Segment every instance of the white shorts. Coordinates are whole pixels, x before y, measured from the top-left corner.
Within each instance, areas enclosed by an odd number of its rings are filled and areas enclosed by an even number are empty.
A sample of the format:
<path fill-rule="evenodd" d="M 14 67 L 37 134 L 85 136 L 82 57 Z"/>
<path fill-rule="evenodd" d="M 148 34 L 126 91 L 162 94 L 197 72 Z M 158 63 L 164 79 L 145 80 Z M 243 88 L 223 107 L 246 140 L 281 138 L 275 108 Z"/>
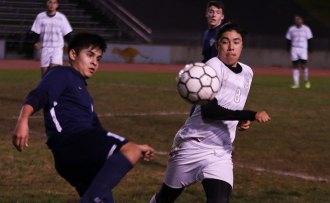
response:
<path fill-rule="evenodd" d="M 189 141 L 182 144 L 179 149 L 171 153 L 170 159 L 169 159 L 165 175 L 164 183 L 169 186 L 173 188 L 181 188 L 185 187 L 194 183 L 200 182 L 204 179 L 216 179 L 224 181 L 228 183 L 233 187 L 233 166 L 232 157 L 230 153 L 223 150 L 224 149 L 206 148 L 198 145 L 198 141 Z"/>
<path fill-rule="evenodd" d="M 41 52 L 40 57 L 40 67 L 48 67 L 52 64 L 62 65 L 63 63 L 63 48 L 48 48 L 43 47 L 40 51 Z"/>
<path fill-rule="evenodd" d="M 307 48 L 300 48 L 292 47 L 291 50 L 291 61 L 304 60 L 308 60 L 308 52 Z"/>

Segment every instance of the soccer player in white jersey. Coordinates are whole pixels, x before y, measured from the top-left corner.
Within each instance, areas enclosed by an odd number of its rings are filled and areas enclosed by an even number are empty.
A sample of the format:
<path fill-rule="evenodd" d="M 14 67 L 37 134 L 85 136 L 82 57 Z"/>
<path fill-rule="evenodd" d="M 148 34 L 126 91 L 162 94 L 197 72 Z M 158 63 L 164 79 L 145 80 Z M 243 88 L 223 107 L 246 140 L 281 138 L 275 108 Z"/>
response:
<path fill-rule="evenodd" d="M 37 50 L 40 50 L 40 65 L 42 74 L 46 72 L 49 67 L 51 67 L 63 64 L 63 49 L 66 41 L 68 41 L 70 37 L 70 33 L 72 32 L 72 28 L 70 24 L 65 15 L 57 10 L 59 5 L 59 0 L 47 0 L 47 10 L 38 14 L 33 24 L 31 29 L 35 43 L 34 45 Z"/>
<path fill-rule="evenodd" d="M 229 22 L 220 29 L 216 38 L 218 51 L 218 56 L 210 59 L 205 63 L 215 69 L 221 82 L 221 89 L 217 94 L 215 99 L 208 103 L 203 105 L 195 105 L 190 115 L 184 124 L 177 133 L 174 139 L 165 175 L 164 182 L 159 192 L 151 198 L 150 203 L 173 203 L 180 194 L 184 188 L 194 183 L 201 182 L 204 188 L 207 200 L 207 203 L 228 203 L 233 186 L 233 175 L 232 144 L 235 138 L 236 130 L 246 130 L 250 128 L 251 121 L 255 120 L 262 123 L 269 121 L 271 117 L 264 111 L 259 111 L 243 110 L 248 95 L 252 80 L 253 73 L 250 67 L 242 63 L 238 62 L 243 46 L 244 31 L 237 25 Z"/>
<path fill-rule="evenodd" d="M 295 15 L 294 20 L 294 25 L 290 26 L 286 34 L 287 44 L 287 51 L 291 53 L 291 59 L 293 66 L 293 80 L 294 84 L 290 88 L 300 88 L 300 68 L 303 69 L 304 78 L 305 84 L 305 88 L 310 88 L 311 84 L 309 80 L 309 70 L 307 66 L 308 52 L 312 53 L 312 46 L 311 41 L 313 37 L 312 31 L 308 26 L 303 23 L 303 17 L 299 15 Z"/>

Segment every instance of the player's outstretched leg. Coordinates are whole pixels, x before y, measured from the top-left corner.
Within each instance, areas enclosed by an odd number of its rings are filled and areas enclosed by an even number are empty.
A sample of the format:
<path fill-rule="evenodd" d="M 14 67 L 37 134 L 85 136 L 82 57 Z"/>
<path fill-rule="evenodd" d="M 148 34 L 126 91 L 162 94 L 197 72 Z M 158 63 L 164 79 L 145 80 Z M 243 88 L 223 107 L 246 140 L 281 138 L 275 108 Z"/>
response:
<path fill-rule="evenodd" d="M 224 181 L 215 179 L 204 179 L 202 182 L 203 187 L 205 191 L 207 199 L 207 203 L 229 203 L 229 199 L 231 194 L 232 188 L 230 184 Z"/>
<path fill-rule="evenodd" d="M 133 166 L 132 164 L 122 153 L 118 152 L 110 156 L 101 169 L 94 179 L 92 183 L 86 192 L 81 199 L 79 203 L 90 203 L 94 202 L 99 203 L 99 202 L 106 203 L 113 203 L 114 201 L 112 197 L 112 190 L 120 181 Z"/>
<path fill-rule="evenodd" d="M 173 203 L 179 196 L 183 190 L 185 188 L 178 188 L 180 189 L 172 188 L 168 186 L 164 183 L 163 184 L 160 190 L 157 194 L 154 194 L 150 201 L 150 203 Z"/>

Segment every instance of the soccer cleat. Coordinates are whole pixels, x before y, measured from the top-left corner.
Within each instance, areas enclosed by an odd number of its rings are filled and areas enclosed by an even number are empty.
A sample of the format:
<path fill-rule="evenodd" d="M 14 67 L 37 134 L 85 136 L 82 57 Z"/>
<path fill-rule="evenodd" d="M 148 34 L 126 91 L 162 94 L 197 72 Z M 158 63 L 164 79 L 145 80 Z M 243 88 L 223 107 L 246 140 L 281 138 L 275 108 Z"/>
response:
<path fill-rule="evenodd" d="M 308 80 L 305 84 L 305 88 L 309 89 L 310 87 L 311 89 L 311 84 Z"/>
<path fill-rule="evenodd" d="M 295 89 L 299 88 L 299 85 L 291 85 L 292 90 L 293 89 Z"/>

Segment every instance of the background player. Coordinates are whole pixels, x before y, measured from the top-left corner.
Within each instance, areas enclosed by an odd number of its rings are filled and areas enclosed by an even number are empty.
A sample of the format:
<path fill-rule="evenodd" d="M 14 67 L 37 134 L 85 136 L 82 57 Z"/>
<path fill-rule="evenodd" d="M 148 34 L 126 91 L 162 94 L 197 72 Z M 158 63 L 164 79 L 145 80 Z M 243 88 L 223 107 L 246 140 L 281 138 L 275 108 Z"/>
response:
<path fill-rule="evenodd" d="M 224 20 L 224 5 L 222 2 L 218 1 L 209 1 L 206 7 L 206 16 L 208 28 L 204 33 L 203 36 L 203 45 L 202 52 L 203 58 L 202 62 L 205 62 L 211 58 L 217 56 L 217 52 L 215 40 L 216 34 L 225 21 Z"/>
<path fill-rule="evenodd" d="M 49 67 L 51 67 L 63 64 L 63 50 L 65 41 L 68 41 L 70 37 L 70 33 L 72 32 L 72 28 L 65 15 L 58 11 L 57 10 L 59 6 L 59 0 L 47 0 L 47 10 L 38 14 L 33 24 L 31 29 L 32 33 L 35 42 L 35 48 L 40 51 L 40 65 L 42 74 L 46 72 Z"/>
<path fill-rule="evenodd" d="M 307 25 L 303 24 L 303 17 L 300 15 L 295 15 L 294 20 L 294 25 L 290 26 L 286 34 L 287 44 L 287 51 L 291 53 L 291 59 L 293 66 L 293 80 L 294 84 L 290 88 L 300 88 L 300 68 L 303 69 L 304 80 L 305 82 L 305 88 L 310 88 L 311 84 L 309 80 L 309 70 L 307 66 L 308 52 L 312 53 L 312 45 L 311 41 L 313 37 L 311 30 Z"/>
<path fill-rule="evenodd" d="M 96 199 L 100 202 L 113 202 L 111 190 L 121 179 L 137 162 L 142 157 L 148 161 L 153 157 L 153 148 L 147 145 L 139 145 L 127 140 L 123 137 L 107 131 L 103 128 L 93 107 L 93 100 L 86 87 L 87 85 L 86 80 L 94 75 L 99 67 L 99 61 L 106 49 L 106 44 L 103 38 L 95 34 L 81 33 L 74 36 L 70 42 L 68 48 L 69 61 L 72 66 L 61 66 L 50 68 L 44 75 L 36 88 L 29 93 L 22 107 L 13 136 L 13 144 L 20 152 L 28 145 L 29 131 L 28 121 L 33 113 L 43 108 L 44 112 L 44 119 L 47 138 L 47 144 L 53 153 L 56 171 L 74 187 L 82 197 L 81 202 L 92 202 Z"/>
<path fill-rule="evenodd" d="M 181 128 L 177 133 L 174 139 L 165 175 L 164 182 L 159 192 L 154 195 L 149 203 L 173 203 L 180 194 L 184 188 L 197 182 L 202 182 L 206 195 L 208 203 L 228 203 L 233 185 L 233 177 L 232 144 L 235 138 L 237 126 L 239 130 L 246 130 L 250 128 L 251 121 L 257 120 L 262 123 L 270 120 L 269 115 L 264 111 L 257 112 L 249 110 L 243 110 L 251 85 L 253 73 L 250 67 L 242 63 L 238 62 L 243 47 L 244 31 L 238 26 L 229 22 L 219 30 L 217 38 L 218 57 L 214 57 L 205 63 L 214 68 L 220 78 L 221 88 L 217 94 L 215 99 L 204 105 L 196 105 L 192 113 Z"/>

